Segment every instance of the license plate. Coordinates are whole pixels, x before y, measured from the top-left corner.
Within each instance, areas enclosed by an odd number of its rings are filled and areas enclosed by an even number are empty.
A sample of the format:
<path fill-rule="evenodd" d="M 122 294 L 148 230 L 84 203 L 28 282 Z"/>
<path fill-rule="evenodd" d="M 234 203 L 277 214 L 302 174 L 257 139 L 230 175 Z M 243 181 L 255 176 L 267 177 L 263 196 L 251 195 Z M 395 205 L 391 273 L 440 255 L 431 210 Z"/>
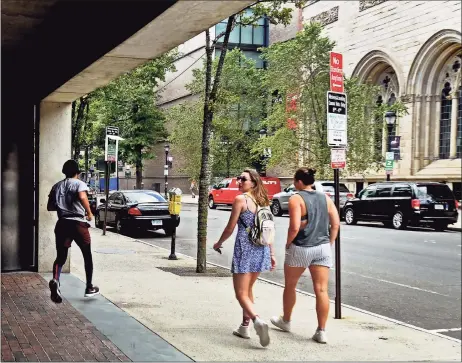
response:
<path fill-rule="evenodd" d="M 162 225 L 162 221 L 160 220 L 152 220 L 151 222 L 153 226 L 157 226 Z"/>
<path fill-rule="evenodd" d="M 444 210 L 444 206 L 439 204 L 436 204 L 434 207 L 435 210 Z"/>

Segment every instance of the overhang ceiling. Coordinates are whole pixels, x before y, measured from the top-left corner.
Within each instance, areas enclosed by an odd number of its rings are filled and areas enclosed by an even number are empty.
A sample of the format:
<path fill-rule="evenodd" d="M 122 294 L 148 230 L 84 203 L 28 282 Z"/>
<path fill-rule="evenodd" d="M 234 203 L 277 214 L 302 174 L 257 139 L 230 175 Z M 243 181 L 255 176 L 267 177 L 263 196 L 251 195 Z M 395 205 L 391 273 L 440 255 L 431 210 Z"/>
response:
<path fill-rule="evenodd" d="M 16 94 L 20 98 L 31 97 L 35 103 L 41 100 L 60 102 L 70 102 L 109 82 L 118 76 L 154 58 L 186 41 L 230 15 L 250 5 L 252 0 L 233 1 L 117 0 L 98 1 L 46 0 L 2 0 L 2 76 L 2 83 L 7 82 L 3 88 Z"/>

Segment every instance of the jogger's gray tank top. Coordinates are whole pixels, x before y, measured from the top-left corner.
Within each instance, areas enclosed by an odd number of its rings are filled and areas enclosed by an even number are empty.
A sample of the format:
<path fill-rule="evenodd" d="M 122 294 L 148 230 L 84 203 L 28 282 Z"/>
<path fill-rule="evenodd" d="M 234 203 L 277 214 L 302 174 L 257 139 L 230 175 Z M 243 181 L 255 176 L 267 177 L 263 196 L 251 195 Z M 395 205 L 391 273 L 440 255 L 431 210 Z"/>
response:
<path fill-rule="evenodd" d="M 298 193 L 303 199 L 306 206 L 308 217 L 308 222 L 305 228 L 299 231 L 293 242 L 295 245 L 305 247 L 311 247 L 316 246 L 330 242 L 329 233 L 329 219 L 326 196 L 324 193 L 315 191 L 309 191 L 303 190 Z"/>

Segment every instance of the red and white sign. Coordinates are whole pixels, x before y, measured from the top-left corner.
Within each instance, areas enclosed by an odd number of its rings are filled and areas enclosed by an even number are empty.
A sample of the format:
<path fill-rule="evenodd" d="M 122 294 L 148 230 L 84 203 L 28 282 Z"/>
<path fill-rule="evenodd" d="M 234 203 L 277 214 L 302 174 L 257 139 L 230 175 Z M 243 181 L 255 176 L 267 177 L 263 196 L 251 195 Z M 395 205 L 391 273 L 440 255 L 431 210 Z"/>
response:
<path fill-rule="evenodd" d="M 331 167 L 334 169 L 344 169 L 346 166 L 346 149 L 343 148 L 339 149 L 332 148 L 331 151 Z"/>
<path fill-rule="evenodd" d="M 334 92 L 342 93 L 344 92 L 343 71 L 343 55 L 339 53 L 330 52 L 330 90 Z"/>

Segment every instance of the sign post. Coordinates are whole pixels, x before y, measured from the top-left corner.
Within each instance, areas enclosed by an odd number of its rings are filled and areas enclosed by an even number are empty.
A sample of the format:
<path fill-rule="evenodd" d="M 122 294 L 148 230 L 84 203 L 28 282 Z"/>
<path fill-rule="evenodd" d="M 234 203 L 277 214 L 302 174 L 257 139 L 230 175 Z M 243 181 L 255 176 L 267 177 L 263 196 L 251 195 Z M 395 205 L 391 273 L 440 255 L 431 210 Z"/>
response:
<path fill-rule="evenodd" d="M 103 229 L 103 235 L 106 235 L 107 219 L 108 200 L 109 196 L 111 162 L 115 163 L 116 174 L 118 177 L 118 166 L 117 162 L 118 156 L 118 141 L 125 140 L 119 136 L 119 128 L 112 126 L 106 126 L 105 149 L 105 193 L 106 197 L 105 208 L 104 222 Z M 118 187 L 118 179 L 117 181 L 117 189 Z"/>
<path fill-rule="evenodd" d="M 340 201 L 339 188 L 340 170 L 346 167 L 347 128 L 347 97 L 344 92 L 343 73 L 343 55 L 339 53 L 330 52 L 330 91 L 327 92 L 327 138 L 328 144 L 331 148 L 331 166 L 334 170 L 335 204 L 340 216 Z M 335 285 L 336 289 L 335 302 L 335 319 L 342 319 L 341 308 L 341 260 L 340 237 L 340 229 L 335 242 Z"/>
<path fill-rule="evenodd" d="M 394 161 L 395 157 L 395 153 L 393 152 L 386 152 L 385 169 L 386 171 L 387 181 L 390 181 L 390 177 L 393 173 Z"/>

